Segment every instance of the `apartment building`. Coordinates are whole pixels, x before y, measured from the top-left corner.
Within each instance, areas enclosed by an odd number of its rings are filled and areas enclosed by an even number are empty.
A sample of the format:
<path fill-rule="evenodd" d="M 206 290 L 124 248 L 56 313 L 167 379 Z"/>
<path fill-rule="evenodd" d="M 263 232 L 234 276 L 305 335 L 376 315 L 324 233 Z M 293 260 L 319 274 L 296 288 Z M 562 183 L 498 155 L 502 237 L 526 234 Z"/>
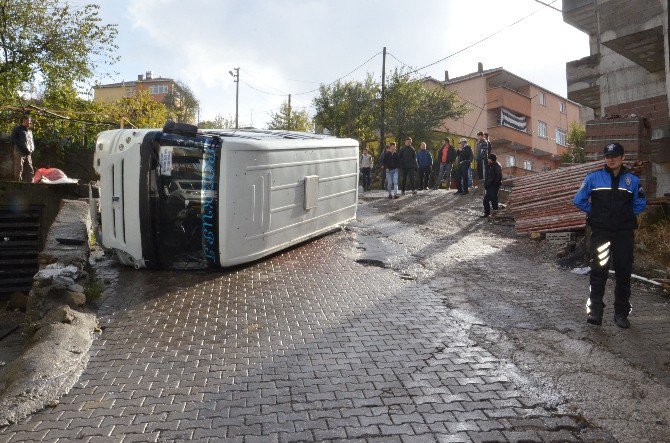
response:
<path fill-rule="evenodd" d="M 621 142 L 626 151 L 626 158 L 650 161 L 650 173 L 645 182 L 649 195 L 663 196 L 670 193 L 670 104 L 668 98 L 670 91 L 670 43 L 668 31 L 669 9 L 669 0 L 562 0 L 563 17 L 565 22 L 589 35 L 590 56 L 567 63 L 568 98 L 593 108 L 597 118 L 586 123 L 586 159 L 595 160 L 601 157 L 600 150 L 605 140 Z"/>
<path fill-rule="evenodd" d="M 141 91 L 148 91 L 153 100 L 164 104 L 169 94 L 174 94 L 179 89 L 176 83 L 173 79 L 160 77 L 154 78 L 152 71 L 147 71 L 144 76 L 141 74 L 137 76 L 137 80 L 101 85 L 97 85 L 93 87 L 94 93 L 94 101 L 107 102 L 113 102 L 126 97 L 132 97 Z"/>
<path fill-rule="evenodd" d="M 586 120 L 586 116 L 580 116 L 583 107 L 540 86 L 502 68 L 484 70 L 480 62 L 477 71 L 460 77 L 449 79 L 447 71 L 444 82 L 430 78 L 423 80 L 429 84 L 444 86 L 455 93 L 471 110 L 460 120 L 445 120 L 439 130 L 460 136 L 474 137 L 478 131 L 488 132 L 493 150 L 502 166 L 504 175 L 509 177 L 527 175 L 556 168 L 561 162 L 561 157 L 567 150 L 567 133 L 571 123 Z"/>

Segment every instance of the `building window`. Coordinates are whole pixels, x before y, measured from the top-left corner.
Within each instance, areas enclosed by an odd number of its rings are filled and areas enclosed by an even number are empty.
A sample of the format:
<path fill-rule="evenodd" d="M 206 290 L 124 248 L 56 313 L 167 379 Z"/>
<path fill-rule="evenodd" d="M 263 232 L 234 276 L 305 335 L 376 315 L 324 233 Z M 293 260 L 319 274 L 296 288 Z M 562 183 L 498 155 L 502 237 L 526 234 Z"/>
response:
<path fill-rule="evenodd" d="M 562 146 L 567 146 L 567 135 L 566 131 L 560 128 L 556 128 L 556 143 Z"/>
<path fill-rule="evenodd" d="M 149 86 L 149 90 L 150 94 L 164 94 L 168 92 L 168 86 L 164 84 L 160 84 L 162 85 L 151 85 Z"/>
<path fill-rule="evenodd" d="M 543 138 L 547 138 L 547 125 L 545 122 L 539 121 L 538 122 L 538 136 Z"/>
<path fill-rule="evenodd" d="M 533 168 L 532 161 L 525 160 L 523 163 L 523 168 L 527 170 L 532 170 Z"/>
<path fill-rule="evenodd" d="M 561 101 L 559 105 L 560 111 L 562 113 L 566 113 L 566 103 L 562 101 Z"/>
<path fill-rule="evenodd" d="M 546 100 L 545 93 L 540 91 L 539 96 L 540 105 L 545 106 L 546 106 Z"/>
<path fill-rule="evenodd" d="M 514 167 L 516 162 L 515 161 L 515 157 L 512 155 L 507 155 L 506 158 L 506 167 Z"/>

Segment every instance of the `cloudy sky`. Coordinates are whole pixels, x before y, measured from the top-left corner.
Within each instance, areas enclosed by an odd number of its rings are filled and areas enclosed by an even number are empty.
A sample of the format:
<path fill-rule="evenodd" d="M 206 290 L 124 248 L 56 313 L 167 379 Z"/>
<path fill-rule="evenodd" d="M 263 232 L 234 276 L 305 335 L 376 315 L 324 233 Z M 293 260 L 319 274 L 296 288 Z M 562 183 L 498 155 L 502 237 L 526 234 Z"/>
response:
<path fill-rule="evenodd" d="M 191 87 L 201 104 L 200 119 L 211 119 L 218 114 L 234 119 L 235 107 L 235 84 L 229 70 L 240 67 L 239 116 L 240 126 L 266 127 L 271 111 L 275 113 L 290 92 L 293 107 L 312 113 L 311 100 L 320 83 L 329 83 L 346 75 L 343 80 L 363 79 L 368 72 L 381 79 L 382 47 L 387 46 L 387 72 L 403 65 L 421 69 L 418 73 L 443 80 L 445 69 L 453 77 L 473 72 L 481 60 L 485 69 L 501 67 L 562 95 L 566 95 L 565 62 L 589 55 L 588 37 L 562 21 L 562 14 L 533 0 L 159 0 L 98 0 L 105 22 L 118 24 L 120 61 L 109 71 L 103 72 L 94 80 L 104 83 L 134 80 L 146 72 L 183 81 Z M 498 31 L 496 35 L 455 55 L 451 55 Z M 561 0 L 551 3 L 560 10 Z"/>

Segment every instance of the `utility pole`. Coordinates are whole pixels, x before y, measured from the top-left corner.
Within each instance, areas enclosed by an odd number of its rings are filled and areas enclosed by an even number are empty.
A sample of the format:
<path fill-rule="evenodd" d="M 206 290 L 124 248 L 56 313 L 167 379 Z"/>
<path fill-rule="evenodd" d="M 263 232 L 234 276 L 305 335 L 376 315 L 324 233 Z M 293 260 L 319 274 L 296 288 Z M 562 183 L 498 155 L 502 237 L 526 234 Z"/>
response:
<path fill-rule="evenodd" d="M 288 104 L 287 123 L 287 130 L 291 130 L 291 123 L 290 125 L 291 119 L 291 94 L 288 94 Z"/>
<path fill-rule="evenodd" d="M 236 100 L 235 123 L 235 129 L 239 129 L 239 115 L 238 111 L 239 99 L 239 72 L 240 68 L 238 67 L 239 68 L 234 68 L 235 73 L 232 72 L 234 71 L 229 71 L 230 75 L 234 77 L 234 81 L 236 84 Z"/>
<path fill-rule="evenodd" d="M 381 88 L 381 112 L 380 131 L 380 135 L 381 139 L 379 148 L 380 154 L 383 152 L 385 145 L 385 73 L 386 51 L 386 46 L 383 49 L 382 73 Z"/>

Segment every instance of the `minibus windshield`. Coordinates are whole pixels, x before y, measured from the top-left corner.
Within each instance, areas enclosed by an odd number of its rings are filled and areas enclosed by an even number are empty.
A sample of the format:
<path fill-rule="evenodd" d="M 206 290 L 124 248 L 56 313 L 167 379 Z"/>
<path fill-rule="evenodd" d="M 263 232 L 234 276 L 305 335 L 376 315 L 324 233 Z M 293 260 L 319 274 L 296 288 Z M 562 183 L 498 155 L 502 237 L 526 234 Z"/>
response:
<path fill-rule="evenodd" d="M 158 161 L 156 175 L 159 201 L 158 210 L 157 254 L 162 267 L 177 269 L 202 269 L 218 266 L 217 216 L 218 210 L 218 163 L 220 155 L 220 140 L 215 137 L 197 137 L 195 140 L 172 134 L 162 134 L 158 141 L 157 151 Z"/>

